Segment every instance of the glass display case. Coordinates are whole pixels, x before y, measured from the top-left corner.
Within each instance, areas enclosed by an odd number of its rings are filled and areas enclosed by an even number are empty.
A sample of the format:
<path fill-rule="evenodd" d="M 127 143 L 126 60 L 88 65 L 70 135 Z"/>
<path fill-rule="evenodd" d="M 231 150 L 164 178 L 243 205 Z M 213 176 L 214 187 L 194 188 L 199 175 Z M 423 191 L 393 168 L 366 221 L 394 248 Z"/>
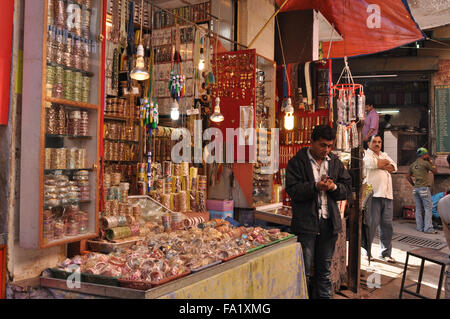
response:
<path fill-rule="evenodd" d="M 104 76 L 102 61 L 104 30 L 103 31 L 104 2 L 100 0 L 51 0 L 39 1 L 27 0 L 25 7 L 24 72 L 23 88 L 22 155 L 27 157 L 27 161 L 21 161 L 21 212 L 20 245 L 25 248 L 44 248 L 73 242 L 97 236 L 98 230 L 98 191 L 101 135 L 101 113 L 103 98 L 103 89 L 102 80 Z"/>
<path fill-rule="evenodd" d="M 277 203 L 277 204 L 262 206 L 256 208 L 255 213 L 255 219 L 273 223 L 287 226 L 291 226 L 292 218 L 292 208 L 289 206 L 285 206 L 281 203 Z"/>

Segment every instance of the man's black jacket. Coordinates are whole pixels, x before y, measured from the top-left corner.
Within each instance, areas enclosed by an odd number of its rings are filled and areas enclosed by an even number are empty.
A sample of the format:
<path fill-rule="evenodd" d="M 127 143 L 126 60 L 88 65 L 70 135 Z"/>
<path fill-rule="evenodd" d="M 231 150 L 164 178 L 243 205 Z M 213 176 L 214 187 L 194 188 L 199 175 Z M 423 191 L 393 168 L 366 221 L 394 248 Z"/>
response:
<path fill-rule="evenodd" d="M 291 226 L 292 233 L 319 233 L 318 194 L 311 163 L 307 153 L 308 148 L 304 147 L 294 157 L 289 160 L 286 175 L 286 190 L 291 199 L 293 214 Z M 350 199 L 351 191 L 351 177 L 337 156 L 331 153 L 329 155 L 331 160 L 329 161 L 328 174 L 337 186 L 336 191 L 327 191 L 328 207 L 328 215 L 332 222 L 333 228 L 333 233 L 336 234 L 342 231 L 342 223 L 338 207 L 336 201 Z"/>

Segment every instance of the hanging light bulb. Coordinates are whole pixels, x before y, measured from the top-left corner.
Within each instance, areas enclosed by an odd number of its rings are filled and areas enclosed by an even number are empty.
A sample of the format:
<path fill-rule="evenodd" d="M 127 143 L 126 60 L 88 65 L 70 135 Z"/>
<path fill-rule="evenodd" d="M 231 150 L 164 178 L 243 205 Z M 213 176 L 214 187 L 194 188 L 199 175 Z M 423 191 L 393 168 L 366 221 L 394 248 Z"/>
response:
<path fill-rule="evenodd" d="M 171 106 L 171 119 L 175 121 L 179 119 L 179 106 L 178 102 L 174 99 Z"/>
<path fill-rule="evenodd" d="M 203 71 L 205 68 L 205 59 L 203 51 L 203 48 L 201 48 L 200 51 L 200 57 L 198 67 L 199 71 Z"/>
<path fill-rule="evenodd" d="M 286 116 L 285 114 L 284 122 L 284 126 L 286 130 L 292 130 L 294 127 L 294 118 L 293 114 L 294 110 L 292 105 L 291 98 L 288 98 L 287 100 L 287 104 L 285 108 Z"/>
<path fill-rule="evenodd" d="M 137 49 L 137 55 L 136 64 L 135 68 L 131 71 L 130 76 L 133 79 L 139 81 L 143 81 L 149 79 L 150 75 L 147 70 L 145 66 L 144 55 L 144 49 L 142 44 L 139 44 L 138 48 Z"/>
<path fill-rule="evenodd" d="M 220 98 L 218 97 L 216 97 L 215 102 L 216 103 L 214 109 L 214 113 L 210 116 L 210 120 L 214 122 L 221 122 L 224 120 L 224 116 L 221 114 L 220 109 Z"/>
<path fill-rule="evenodd" d="M 135 68 L 131 71 L 130 76 L 133 79 L 139 81 L 144 81 L 150 78 L 150 75 L 145 65 L 144 54 L 144 49 L 142 43 L 142 38 L 143 30 L 142 32 L 143 22 L 143 11 L 145 10 L 141 10 L 141 14 L 140 21 L 141 19 L 140 35 L 140 39 L 139 44 L 137 49 L 137 53 L 136 64 Z M 144 1 L 142 0 L 141 4 L 141 8 L 145 7 L 144 6 Z"/>

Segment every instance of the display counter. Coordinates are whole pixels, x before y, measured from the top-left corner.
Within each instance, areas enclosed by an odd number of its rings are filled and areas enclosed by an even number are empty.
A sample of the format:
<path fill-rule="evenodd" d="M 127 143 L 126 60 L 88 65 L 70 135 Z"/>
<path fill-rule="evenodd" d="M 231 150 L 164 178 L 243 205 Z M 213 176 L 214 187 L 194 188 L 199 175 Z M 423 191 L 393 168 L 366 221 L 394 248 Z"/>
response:
<path fill-rule="evenodd" d="M 81 282 L 79 288 L 68 288 L 66 280 L 51 278 L 45 271 L 40 280 L 42 286 L 48 288 L 57 299 L 76 298 L 114 298 L 147 299 L 161 298 L 168 299 L 182 299 L 186 298 L 199 299 L 246 299 L 279 298 L 308 299 L 305 273 L 301 245 L 297 243 L 297 237 L 288 239 L 203 270 L 146 291 Z"/>

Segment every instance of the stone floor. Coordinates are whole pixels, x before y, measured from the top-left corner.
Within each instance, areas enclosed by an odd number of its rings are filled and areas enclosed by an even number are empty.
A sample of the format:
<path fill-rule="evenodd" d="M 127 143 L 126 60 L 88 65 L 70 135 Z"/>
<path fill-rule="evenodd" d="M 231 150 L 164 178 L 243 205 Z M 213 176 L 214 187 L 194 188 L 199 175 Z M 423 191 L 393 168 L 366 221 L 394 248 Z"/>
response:
<path fill-rule="evenodd" d="M 399 295 L 406 256 L 406 252 L 420 247 L 410 245 L 395 240 L 396 235 L 407 235 L 429 239 L 439 240 L 446 243 L 443 231 L 440 231 L 436 234 L 427 234 L 419 232 L 415 229 L 415 220 L 409 220 L 399 219 L 394 221 L 394 235 L 392 256 L 397 262 L 393 265 L 377 258 L 380 250 L 379 240 L 376 238 L 372 246 L 372 254 L 376 259 L 368 263 L 367 258 L 362 257 L 361 262 L 361 285 L 359 296 L 348 290 L 342 290 L 333 297 L 336 299 L 398 299 Z M 431 298 L 435 298 L 440 274 L 440 266 L 426 261 L 422 282 L 421 294 Z M 409 257 L 408 268 L 405 286 L 417 282 L 420 264 L 421 260 L 414 257 Z M 419 299 L 412 295 L 403 293 L 402 299 Z M 439 250 L 450 255 L 450 248 L 446 246 Z M 441 294 L 441 298 L 445 298 L 445 278 Z"/>

